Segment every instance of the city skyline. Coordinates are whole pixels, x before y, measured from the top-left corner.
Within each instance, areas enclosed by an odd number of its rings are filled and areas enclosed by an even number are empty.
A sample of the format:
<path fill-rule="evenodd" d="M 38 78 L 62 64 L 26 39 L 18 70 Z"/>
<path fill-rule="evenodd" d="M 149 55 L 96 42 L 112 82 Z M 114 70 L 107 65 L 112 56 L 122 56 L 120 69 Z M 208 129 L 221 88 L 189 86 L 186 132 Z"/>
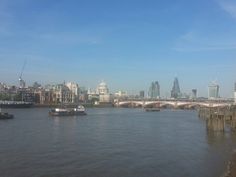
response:
<path fill-rule="evenodd" d="M 170 94 L 168 95 L 166 90 L 166 95 L 164 96 L 160 94 L 160 86 L 158 81 L 153 82 L 152 81 L 150 87 L 145 90 L 141 90 L 140 89 L 138 93 L 128 93 L 126 90 L 122 89 L 117 89 L 109 93 L 116 95 L 118 93 L 125 93 L 129 95 L 130 96 L 138 96 L 144 98 L 159 99 L 159 98 L 163 99 L 168 98 L 174 99 L 189 98 L 187 99 L 202 98 L 204 97 L 210 99 L 226 98 L 226 99 L 235 97 L 235 95 L 236 81 L 234 84 L 233 97 L 222 97 L 220 94 L 220 87 L 216 81 L 212 81 L 208 86 L 208 89 L 207 97 L 200 95 L 197 94 L 197 89 L 193 89 L 189 92 L 181 92 L 178 80 L 177 76 L 176 78 L 175 76 L 172 89 L 170 90 Z M 39 83 L 36 80 L 33 84 L 29 85 L 26 85 L 25 81 L 20 78 L 19 81 L 18 85 L 10 85 L 1 81 L 0 84 L 4 87 L 10 88 L 12 87 L 21 89 L 34 88 L 39 88 L 46 89 L 55 87 L 63 85 L 67 86 L 69 88 L 75 87 L 76 84 L 77 89 L 78 89 L 84 93 L 85 89 L 88 94 L 93 93 L 97 93 L 98 89 L 101 85 L 106 87 L 107 91 L 108 94 L 109 92 L 109 88 L 104 80 L 97 84 L 98 85 L 94 88 L 85 87 L 77 83 L 72 81 L 66 82 L 66 81 L 59 83 L 47 84 L 43 85 Z M 22 88 L 22 81 L 25 84 Z M 215 91 L 215 87 L 216 85 L 217 87 L 217 91 Z M 214 88 L 212 91 L 209 90 L 210 88 Z"/>
<path fill-rule="evenodd" d="M 22 77 L 30 86 L 35 80 L 44 85 L 48 83 L 61 83 L 65 81 L 73 81 L 85 87 L 96 88 L 97 84 L 104 79 L 112 92 L 119 90 L 125 90 L 129 93 L 138 94 L 141 89 L 147 91 L 150 84 L 153 80 L 158 80 L 162 89 L 161 96 L 165 97 L 170 94 L 173 78 L 178 77 L 182 93 L 190 93 L 193 88 L 198 89 L 198 95 L 207 97 L 209 84 L 216 79 L 220 87 L 220 97 L 233 97 L 234 83 L 236 79 L 235 69 L 236 65 L 236 15 L 235 11 L 236 3 L 230 0 L 190 1 L 183 2 L 161 1 L 125 1 L 113 2 L 106 0 L 98 1 L 52 1 L 46 3 L 29 0 L 17 1 L 11 1 L 1 0 L 0 5 L 0 59 L 1 63 L 0 74 L 0 81 L 13 85 L 18 85 L 18 80 L 23 63 L 28 60 Z"/>

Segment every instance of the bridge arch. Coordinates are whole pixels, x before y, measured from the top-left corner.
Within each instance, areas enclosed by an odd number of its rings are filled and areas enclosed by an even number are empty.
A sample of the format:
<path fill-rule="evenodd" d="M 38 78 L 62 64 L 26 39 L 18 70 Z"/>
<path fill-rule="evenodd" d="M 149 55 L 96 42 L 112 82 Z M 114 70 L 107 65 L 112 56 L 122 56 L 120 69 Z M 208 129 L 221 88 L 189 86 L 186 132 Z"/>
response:
<path fill-rule="evenodd" d="M 125 101 L 123 102 L 119 102 L 118 105 L 120 107 L 142 107 L 143 106 L 143 102 L 137 101 Z"/>
<path fill-rule="evenodd" d="M 162 108 L 175 108 L 175 104 L 174 104 L 167 102 L 165 103 L 161 103 L 160 106 Z"/>
<path fill-rule="evenodd" d="M 160 107 L 160 102 L 158 101 L 154 101 L 150 102 L 145 102 L 144 107 Z"/>

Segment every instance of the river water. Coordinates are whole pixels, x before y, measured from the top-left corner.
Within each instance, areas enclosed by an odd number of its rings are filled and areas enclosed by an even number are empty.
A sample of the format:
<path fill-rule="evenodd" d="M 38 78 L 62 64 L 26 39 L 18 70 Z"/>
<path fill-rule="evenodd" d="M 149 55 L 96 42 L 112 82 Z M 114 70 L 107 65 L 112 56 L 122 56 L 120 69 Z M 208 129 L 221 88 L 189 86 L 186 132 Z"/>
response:
<path fill-rule="evenodd" d="M 225 171 L 227 163 L 234 147 L 236 147 L 236 135 L 227 130 L 225 133 L 210 133 L 206 131 L 206 126 L 204 121 L 199 119 L 196 111 L 174 110 L 162 110 L 159 112 L 146 112 L 141 109 L 115 108 L 93 108 L 87 109 L 88 116 L 70 117 L 48 117 L 48 108 L 34 108 L 30 109 L 12 109 L 7 111 L 14 114 L 15 118 L 11 120 L 0 120 L 0 176 L 3 177 L 116 177 L 219 177 Z"/>

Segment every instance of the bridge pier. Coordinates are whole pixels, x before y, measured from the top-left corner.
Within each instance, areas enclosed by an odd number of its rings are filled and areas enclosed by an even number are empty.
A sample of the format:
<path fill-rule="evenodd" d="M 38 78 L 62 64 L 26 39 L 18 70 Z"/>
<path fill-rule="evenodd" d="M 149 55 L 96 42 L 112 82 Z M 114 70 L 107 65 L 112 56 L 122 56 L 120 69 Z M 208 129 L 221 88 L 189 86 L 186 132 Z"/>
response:
<path fill-rule="evenodd" d="M 204 119 L 205 121 L 206 119 L 206 124 L 207 130 L 218 131 L 224 131 L 226 123 L 231 127 L 231 130 L 236 130 L 236 109 L 235 107 L 229 108 L 231 107 L 224 107 L 222 108 L 200 108 L 199 111 L 199 117 Z"/>

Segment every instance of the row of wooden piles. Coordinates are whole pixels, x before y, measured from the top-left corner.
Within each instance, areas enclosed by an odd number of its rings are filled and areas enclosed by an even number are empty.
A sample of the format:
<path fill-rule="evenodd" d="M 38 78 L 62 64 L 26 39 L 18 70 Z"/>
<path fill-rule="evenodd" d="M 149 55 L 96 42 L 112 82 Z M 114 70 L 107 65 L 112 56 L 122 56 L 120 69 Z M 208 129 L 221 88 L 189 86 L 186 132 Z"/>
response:
<path fill-rule="evenodd" d="M 206 120 L 206 125 L 208 130 L 219 131 L 224 131 L 227 124 L 228 125 L 229 125 L 231 129 L 232 130 L 236 131 L 236 106 L 234 105 L 228 107 L 212 108 L 200 107 L 198 111 L 199 117 L 205 120 Z"/>

